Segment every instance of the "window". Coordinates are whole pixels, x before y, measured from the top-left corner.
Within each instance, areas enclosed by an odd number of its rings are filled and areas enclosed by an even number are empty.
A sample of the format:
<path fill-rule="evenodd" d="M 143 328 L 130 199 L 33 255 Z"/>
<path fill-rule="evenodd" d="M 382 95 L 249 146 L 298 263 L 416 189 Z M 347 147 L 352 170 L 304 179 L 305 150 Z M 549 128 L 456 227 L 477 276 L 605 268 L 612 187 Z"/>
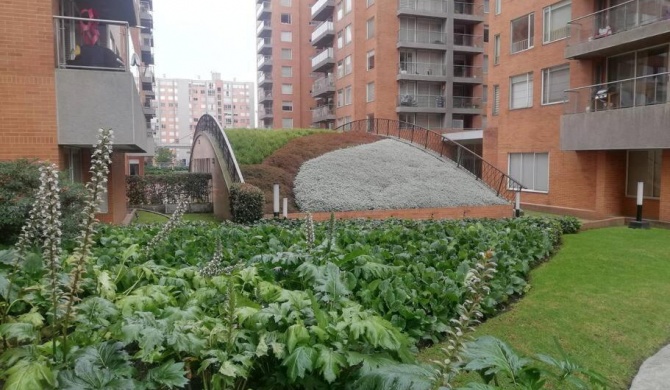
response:
<path fill-rule="evenodd" d="M 340 1 L 336 4 L 337 14 L 337 19 L 338 21 L 342 19 L 344 14 L 343 3 L 344 2 Z"/>
<path fill-rule="evenodd" d="M 290 1 L 292 0 L 281 0 L 280 3 L 281 7 L 282 6 L 290 7 L 292 2 Z"/>
<path fill-rule="evenodd" d="M 369 7 L 375 3 L 375 0 L 367 0 L 367 7 Z"/>
<path fill-rule="evenodd" d="M 495 0 L 495 14 L 497 15 L 501 14 L 502 4 L 502 0 Z"/>
<path fill-rule="evenodd" d="M 281 71 L 282 78 L 283 77 L 292 77 L 292 67 L 290 66 L 282 66 Z"/>
<path fill-rule="evenodd" d="M 375 100 L 375 83 L 373 82 L 367 84 L 366 93 L 366 100 L 367 102 L 371 102 Z"/>
<path fill-rule="evenodd" d="M 494 85 L 493 88 L 493 94 L 492 98 L 493 100 L 492 111 L 492 115 L 496 116 L 499 115 L 500 101 L 500 92 L 499 85 Z"/>
<path fill-rule="evenodd" d="M 351 86 L 347 86 L 344 90 L 344 103 L 345 105 L 349 105 L 352 104 L 352 88 Z"/>
<path fill-rule="evenodd" d="M 515 53 L 532 48 L 533 47 L 534 25 L 534 13 L 531 13 L 511 21 L 511 53 Z"/>
<path fill-rule="evenodd" d="M 345 61 L 341 60 L 337 62 L 337 70 L 336 68 L 337 76 L 338 78 L 342 78 L 344 75 L 344 62 Z"/>
<path fill-rule="evenodd" d="M 345 14 L 346 14 L 352 11 L 352 0 L 344 0 L 345 4 L 344 9 Z"/>
<path fill-rule="evenodd" d="M 367 70 L 370 70 L 374 68 L 375 64 L 375 52 L 374 50 L 367 52 Z"/>
<path fill-rule="evenodd" d="M 282 128 L 287 129 L 292 129 L 293 127 L 293 119 L 291 118 L 283 118 L 282 121 Z"/>
<path fill-rule="evenodd" d="M 489 59 L 488 55 L 483 55 L 482 68 L 483 75 L 484 74 L 488 74 L 488 65 Z"/>
<path fill-rule="evenodd" d="M 548 192 L 549 182 L 549 174 L 548 153 L 509 153 L 509 168 L 508 173 L 510 177 L 519 182 L 529 191 Z"/>
<path fill-rule="evenodd" d="M 280 20 L 281 24 L 290 24 L 292 23 L 291 18 L 291 14 L 282 13 L 280 16 Z"/>
<path fill-rule="evenodd" d="M 483 9 L 484 13 L 488 14 L 490 11 L 490 1 L 488 0 L 484 0 L 483 3 Z"/>
<path fill-rule="evenodd" d="M 500 60 L 501 37 L 499 33 L 494 36 L 494 65 L 498 65 Z"/>
<path fill-rule="evenodd" d="M 510 109 L 515 109 L 532 107 L 533 99 L 533 72 L 515 76 L 510 78 Z"/>
<path fill-rule="evenodd" d="M 482 88 L 482 102 L 485 103 L 488 101 L 488 87 L 487 85 L 483 85 Z"/>
<path fill-rule="evenodd" d="M 293 105 L 292 101 L 283 101 L 282 104 L 282 111 L 291 112 L 293 111 Z"/>
<path fill-rule="evenodd" d="M 337 91 L 337 106 L 338 108 L 343 106 L 344 104 L 344 93 L 342 89 L 341 89 Z"/>
<path fill-rule="evenodd" d="M 542 100 L 541 104 L 545 105 L 548 104 L 561 103 L 565 101 L 564 91 L 569 89 L 569 64 L 562 65 L 542 70 Z"/>
<path fill-rule="evenodd" d="M 569 34 L 569 28 L 568 23 L 571 17 L 571 0 L 565 0 L 545 8 L 543 14 L 543 43 L 548 43 L 566 38 Z"/>
<path fill-rule="evenodd" d="M 292 49 L 286 48 L 282 48 L 281 51 L 281 59 L 287 60 L 291 60 L 292 58 Z"/>
<path fill-rule="evenodd" d="M 352 29 L 351 25 L 347 25 L 344 30 L 344 35 L 345 35 L 344 39 L 344 43 L 347 44 L 351 43 L 352 39 Z"/>
<path fill-rule="evenodd" d="M 367 39 L 374 37 L 375 33 L 375 17 L 368 19 L 366 25 Z"/>
<path fill-rule="evenodd" d="M 340 49 L 344 46 L 344 34 L 343 30 L 342 30 L 337 33 L 337 48 Z"/>
<path fill-rule="evenodd" d="M 662 155 L 662 150 L 644 150 L 638 151 L 633 150 L 628 151 L 627 162 L 627 175 L 626 196 L 636 197 L 637 191 L 637 182 L 644 182 L 644 197 L 651 198 L 659 198 L 661 190 L 661 177 Z"/>
<path fill-rule="evenodd" d="M 292 84 L 282 84 L 281 88 L 282 94 L 292 94 L 293 92 L 293 88 Z"/>
<path fill-rule="evenodd" d="M 483 42 L 488 43 L 489 41 L 489 27 L 490 26 L 486 25 L 484 26 L 483 41 Z"/>
<path fill-rule="evenodd" d="M 352 72 L 352 58 L 350 54 L 349 56 L 345 57 L 344 62 L 344 75 L 348 75 L 349 74 Z"/>
<path fill-rule="evenodd" d="M 292 32 L 288 31 L 282 31 L 280 37 L 281 42 L 292 42 Z"/>

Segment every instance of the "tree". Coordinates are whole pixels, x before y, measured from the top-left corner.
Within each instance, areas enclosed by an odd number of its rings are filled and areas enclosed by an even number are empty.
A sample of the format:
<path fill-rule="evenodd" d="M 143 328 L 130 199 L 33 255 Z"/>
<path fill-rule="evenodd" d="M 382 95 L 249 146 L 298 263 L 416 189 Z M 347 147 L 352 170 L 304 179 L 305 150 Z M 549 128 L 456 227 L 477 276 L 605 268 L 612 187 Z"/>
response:
<path fill-rule="evenodd" d="M 171 150 L 166 147 L 158 147 L 155 151 L 155 155 L 154 159 L 157 165 L 163 167 L 173 165 L 175 156 Z"/>

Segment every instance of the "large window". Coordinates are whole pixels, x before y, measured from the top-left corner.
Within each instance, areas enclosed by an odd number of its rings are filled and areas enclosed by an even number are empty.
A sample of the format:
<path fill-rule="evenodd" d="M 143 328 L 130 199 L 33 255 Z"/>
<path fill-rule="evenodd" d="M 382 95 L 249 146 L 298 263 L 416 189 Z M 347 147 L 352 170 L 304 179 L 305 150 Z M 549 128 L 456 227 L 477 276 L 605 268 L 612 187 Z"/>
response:
<path fill-rule="evenodd" d="M 344 75 L 348 75 L 349 74 L 352 72 L 352 58 L 350 54 L 349 56 L 345 57 L 344 62 Z"/>
<path fill-rule="evenodd" d="M 291 129 L 294 127 L 292 118 L 283 118 L 282 121 L 282 128 L 287 129 Z"/>
<path fill-rule="evenodd" d="M 291 101 L 283 101 L 282 104 L 282 111 L 286 111 L 289 112 L 293 111 L 293 102 Z"/>
<path fill-rule="evenodd" d="M 344 90 L 344 103 L 345 105 L 349 105 L 352 104 L 352 88 L 351 86 L 347 86 Z"/>
<path fill-rule="evenodd" d="M 532 107 L 533 103 L 533 75 L 532 72 L 515 76 L 510 78 L 510 109 L 516 109 Z"/>
<path fill-rule="evenodd" d="M 501 38 L 500 34 L 496 34 L 494 37 L 494 54 L 493 52 L 494 60 L 494 65 L 498 65 L 500 61 Z"/>
<path fill-rule="evenodd" d="M 352 27 L 351 25 L 347 25 L 344 30 L 344 35 L 345 35 L 344 39 L 346 45 L 347 44 L 351 43 L 352 39 Z"/>
<path fill-rule="evenodd" d="M 371 102 L 375 100 L 375 83 L 373 82 L 367 84 L 366 93 L 366 100 L 367 102 Z"/>
<path fill-rule="evenodd" d="M 495 10 L 494 10 L 496 15 L 497 15 L 501 14 L 502 6 L 502 0 L 495 0 Z"/>
<path fill-rule="evenodd" d="M 281 51 L 281 59 L 287 60 L 291 60 L 292 58 L 292 49 L 288 48 L 282 48 Z"/>
<path fill-rule="evenodd" d="M 373 17 L 369 19 L 368 19 L 366 23 L 366 33 L 367 39 L 374 37 L 375 33 L 375 18 Z"/>
<path fill-rule="evenodd" d="M 532 48 L 533 47 L 534 25 L 534 13 L 531 13 L 511 21 L 511 53 L 515 53 Z"/>
<path fill-rule="evenodd" d="M 280 35 L 280 38 L 281 42 L 292 42 L 292 32 L 288 31 L 282 31 Z"/>
<path fill-rule="evenodd" d="M 525 188 L 525 190 L 541 192 L 548 192 L 549 186 L 549 168 L 548 153 L 510 153 L 509 158 L 508 173 L 511 178 L 521 183 Z"/>
<path fill-rule="evenodd" d="M 544 105 L 557 103 L 561 103 L 565 101 L 564 91 L 569 89 L 569 64 L 564 64 L 555 67 L 544 69 L 542 71 L 542 104 Z"/>
<path fill-rule="evenodd" d="M 293 85 L 291 84 L 282 84 L 281 89 L 282 94 L 292 94 L 293 92 Z"/>
<path fill-rule="evenodd" d="M 636 197 L 637 191 L 637 182 L 644 182 L 644 196 L 650 198 L 659 198 L 661 189 L 661 177 L 662 155 L 662 150 L 643 150 L 639 151 L 628 151 L 627 168 L 627 177 L 626 196 Z"/>
<path fill-rule="evenodd" d="M 544 8 L 543 21 L 543 43 L 548 43 L 566 38 L 569 34 L 569 28 L 568 23 L 571 17 L 571 0 L 566 0 L 554 4 L 548 7 Z"/>

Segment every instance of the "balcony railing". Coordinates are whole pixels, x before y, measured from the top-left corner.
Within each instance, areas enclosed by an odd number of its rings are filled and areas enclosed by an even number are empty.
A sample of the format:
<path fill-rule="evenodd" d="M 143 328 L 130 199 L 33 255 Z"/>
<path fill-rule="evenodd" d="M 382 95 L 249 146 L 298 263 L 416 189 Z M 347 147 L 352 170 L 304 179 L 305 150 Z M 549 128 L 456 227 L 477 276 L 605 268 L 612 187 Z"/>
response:
<path fill-rule="evenodd" d="M 259 68 L 264 65 L 271 65 L 272 61 L 272 56 L 268 55 L 259 55 L 258 58 L 257 65 Z"/>
<path fill-rule="evenodd" d="M 258 84 L 261 84 L 265 82 L 272 82 L 272 74 L 270 73 L 261 72 L 259 75 L 258 80 Z"/>
<path fill-rule="evenodd" d="M 469 78 L 481 78 L 483 74 L 483 67 L 479 66 L 458 65 L 454 65 L 453 69 L 453 73 L 454 77 Z"/>
<path fill-rule="evenodd" d="M 670 19 L 670 4 L 665 0 L 633 0 L 569 21 L 570 31 L 569 45 L 581 43 L 631 30 L 641 26 L 663 20 Z"/>
<path fill-rule="evenodd" d="M 269 38 L 261 38 L 257 40 L 257 51 L 259 51 L 265 46 L 271 47 L 272 43 L 272 40 Z"/>
<path fill-rule="evenodd" d="M 458 15 L 462 15 L 481 16 L 484 14 L 483 6 L 479 6 L 472 3 L 460 1 L 454 1 L 454 13 Z"/>
<path fill-rule="evenodd" d="M 335 114 L 333 107 L 327 105 L 325 106 L 316 107 L 312 112 L 312 118 L 313 122 L 317 122 L 330 120 L 334 119 L 333 117 Z"/>
<path fill-rule="evenodd" d="M 477 48 L 483 48 L 483 36 L 478 35 L 462 34 L 454 34 L 454 45 L 459 46 L 463 46 Z"/>
<path fill-rule="evenodd" d="M 329 33 L 334 35 L 334 25 L 332 21 L 324 21 L 314 30 L 311 36 L 312 43 L 313 42 L 315 42 L 320 38 L 325 35 Z"/>
<path fill-rule="evenodd" d="M 436 76 L 447 76 L 446 67 L 443 63 L 434 62 L 436 63 L 416 62 L 400 62 L 399 67 L 399 72 L 401 75 L 405 75 Z"/>
<path fill-rule="evenodd" d="M 335 81 L 333 75 L 326 77 L 318 79 L 315 81 L 312 87 L 312 95 L 317 95 L 327 91 L 335 87 Z"/>
<path fill-rule="evenodd" d="M 129 27 L 127 22 L 73 17 L 54 16 L 56 48 L 56 67 L 61 68 L 126 71 L 130 70 L 130 57 L 132 43 L 129 38 Z M 89 26 L 87 31 L 82 31 L 79 23 L 85 23 Z"/>
<path fill-rule="evenodd" d="M 333 58 L 334 60 L 334 52 L 333 48 L 326 48 L 328 49 L 324 50 L 312 58 L 312 67 L 314 67 L 321 63 L 321 62 L 325 61 L 329 58 Z"/>
<path fill-rule="evenodd" d="M 399 0 L 399 4 L 398 6 L 399 10 L 428 12 L 447 13 L 448 2 L 439 0 Z"/>
<path fill-rule="evenodd" d="M 401 94 L 398 98 L 398 107 L 407 107 L 430 108 L 445 108 L 445 97 L 441 95 L 432 95 L 410 94 Z"/>
<path fill-rule="evenodd" d="M 439 31 L 424 30 L 412 29 L 400 29 L 399 34 L 399 41 L 403 43 L 412 43 L 435 44 L 445 44 L 446 40 L 446 33 Z"/>
<path fill-rule="evenodd" d="M 330 7 L 334 7 L 334 0 L 318 0 L 311 8 L 311 17 L 314 18 L 323 14 L 324 13 L 326 8 L 330 6 Z"/>
<path fill-rule="evenodd" d="M 261 119 L 267 117 L 271 117 L 273 116 L 273 112 L 272 108 L 268 107 L 263 107 L 259 108 L 259 116 Z"/>
<path fill-rule="evenodd" d="M 270 90 L 262 90 L 262 89 L 258 91 L 258 95 L 259 101 L 262 101 L 268 99 L 272 99 L 272 91 Z"/>
<path fill-rule="evenodd" d="M 262 33 L 265 30 L 271 30 L 272 26 L 270 21 L 261 21 L 257 23 L 257 31 L 256 29 L 257 35 Z"/>
<path fill-rule="evenodd" d="M 482 109 L 482 98 L 480 97 L 456 96 L 452 97 L 453 104 L 453 108 L 458 109 Z"/>
<path fill-rule="evenodd" d="M 268 13 L 271 12 L 271 3 L 268 1 L 264 1 L 264 2 L 257 5 L 256 12 L 257 18 L 261 18 L 264 13 Z"/>
<path fill-rule="evenodd" d="M 610 110 L 658 104 L 670 103 L 668 92 L 668 87 L 670 76 L 670 72 L 665 72 L 652 75 L 638 77 L 571 89 L 566 91 L 566 101 L 564 109 L 564 114 L 572 114 Z"/>

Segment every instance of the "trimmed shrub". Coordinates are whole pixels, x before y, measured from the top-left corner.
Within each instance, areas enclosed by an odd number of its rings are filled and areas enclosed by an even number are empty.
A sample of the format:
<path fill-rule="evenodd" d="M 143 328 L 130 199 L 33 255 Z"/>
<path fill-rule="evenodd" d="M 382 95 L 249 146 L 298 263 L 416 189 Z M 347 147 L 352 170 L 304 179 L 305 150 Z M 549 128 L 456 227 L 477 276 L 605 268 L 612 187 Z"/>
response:
<path fill-rule="evenodd" d="M 167 198 L 167 202 L 172 204 L 177 203 L 180 195 L 186 197 L 190 203 L 206 203 L 210 202 L 210 186 L 211 174 L 207 173 L 171 173 L 159 175 L 131 176 L 126 176 L 127 192 L 127 196 L 131 204 L 135 205 L 154 204 L 163 204 Z"/>
<path fill-rule="evenodd" d="M 39 170 L 40 162 L 22 159 L 13 161 L 0 162 L 0 243 L 7 244 L 13 244 L 20 232 L 27 218 L 31 207 L 35 199 L 34 197 L 39 186 Z M 76 234 L 80 217 L 79 211 L 83 209 L 85 193 L 84 186 L 61 177 L 60 181 L 61 189 L 60 197 L 63 217 L 63 239 L 66 241 L 73 238 Z"/>
<path fill-rule="evenodd" d="M 263 206 L 265 201 L 263 192 L 257 187 L 247 183 L 243 183 L 239 184 L 233 184 L 230 189 L 230 206 L 233 221 L 237 223 L 248 224 L 258 221 L 263 218 Z"/>
<path fill-rule="evenodd" d="M 578 218 L 571 216 L 563 216 L 557 219 L 561 225 L 562 233 L 565 234 L 575 234 L 579 232 L 581 228 L 582 223 Z"/>

